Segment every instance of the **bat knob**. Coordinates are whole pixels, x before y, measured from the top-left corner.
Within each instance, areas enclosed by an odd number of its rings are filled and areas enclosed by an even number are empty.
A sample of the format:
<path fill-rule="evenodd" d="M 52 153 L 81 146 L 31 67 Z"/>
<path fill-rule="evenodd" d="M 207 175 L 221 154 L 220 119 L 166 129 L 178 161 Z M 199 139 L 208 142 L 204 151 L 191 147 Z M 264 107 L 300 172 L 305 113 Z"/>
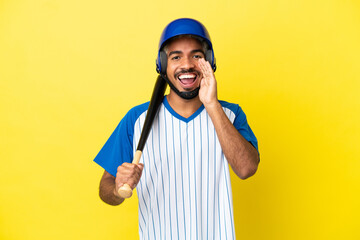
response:
<path fill-rule="evenodd" d="M 124 198 L 130 198 L 132 195 L 132 191 L 131 187 L 127 184 L 124 184 L 123 186 L 119 188 L 118 192 L 121 197 Z"/>

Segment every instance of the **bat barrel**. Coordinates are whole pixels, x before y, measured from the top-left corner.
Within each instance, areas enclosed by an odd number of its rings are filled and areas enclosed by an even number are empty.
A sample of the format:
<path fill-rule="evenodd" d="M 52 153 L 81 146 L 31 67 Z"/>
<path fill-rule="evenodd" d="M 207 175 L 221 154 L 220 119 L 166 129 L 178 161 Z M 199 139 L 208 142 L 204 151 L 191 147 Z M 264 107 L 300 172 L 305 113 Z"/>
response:
<path fill-rule="evenodd" d="M 159 75 L 156 82 L 148 109 L 144 124 L 138 144 L 137 149 L 138 150 L 142 151 L 146 142 L 148 136 L 150 132 L 153 121 L 157 113 L 157 111 L 159 107 L 163 100 L 165 91 L 167 86 L 165 79 Z"/>

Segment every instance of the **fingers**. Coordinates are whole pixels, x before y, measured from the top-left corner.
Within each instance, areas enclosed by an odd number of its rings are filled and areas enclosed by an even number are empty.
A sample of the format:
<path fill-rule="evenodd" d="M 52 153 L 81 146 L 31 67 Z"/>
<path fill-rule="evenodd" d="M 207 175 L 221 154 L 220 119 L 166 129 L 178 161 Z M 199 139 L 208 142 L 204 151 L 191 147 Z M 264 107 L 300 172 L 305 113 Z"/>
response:
<path fill-rule="evenodd" d="M 202 58 L 200 59 L 199 59 L 198 63 L 199 67 L 201 70 L 205 78 L 208 78 L 213 76 L 213 71 L 211 67 L 209 62 Z"/>
<path fill-rule="evenodd" d="M 136 165 L 142 170 L 140 171 L 142 171 L 144 167 L 143 163 L 140 163 Z"/>
<path fill-rule="evenodd" d="M 115 181 L 117 190 L 126 183 L 127 184 L 133 189 L 135 188 L 139 181 L 142 174 L 143 168 L 143 164 L 139 164 L 123 163 L 122 165 L 118 167 Z"/>
<path fill-rule="evenodd" d="M 198 63 L 198 67 L 199 67 L 202 73 L 201 85 L 209 86 L 215 84 L 216 84 L 216 82 L 213 70 L 209 62 L 202 58 L 203 59 L 199 59 Z"/>
<path fill-rule="evenodd" d="M 217 102 L 217 85 L 213 70 L 209 62 L 202 58 L 198 60 L 198 68 L 201 70 L 202 74 L 202 78 L 200 84 L 199 96 L 200 100 L 205 106 L 205 107 L 208 106 L 213 103 Z"/>

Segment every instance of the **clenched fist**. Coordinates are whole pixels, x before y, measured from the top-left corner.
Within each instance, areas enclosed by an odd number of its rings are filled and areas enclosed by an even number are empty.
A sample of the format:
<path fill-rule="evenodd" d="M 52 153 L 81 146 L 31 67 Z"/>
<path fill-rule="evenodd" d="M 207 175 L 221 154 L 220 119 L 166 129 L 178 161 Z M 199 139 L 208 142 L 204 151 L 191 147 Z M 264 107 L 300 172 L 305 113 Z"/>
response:
<path fill-rule="evenodd" d="M 144 165 L 141 163 L 137 164 L 127 163 L 123 163 L 122 165 L 118 167 L 115 182 L 116 194 L 118 195 L 119 188 L 123 186 L 124 184 L 128 184 L 133 190 L 135 188 L 140 180 L 142 173 Z"/>

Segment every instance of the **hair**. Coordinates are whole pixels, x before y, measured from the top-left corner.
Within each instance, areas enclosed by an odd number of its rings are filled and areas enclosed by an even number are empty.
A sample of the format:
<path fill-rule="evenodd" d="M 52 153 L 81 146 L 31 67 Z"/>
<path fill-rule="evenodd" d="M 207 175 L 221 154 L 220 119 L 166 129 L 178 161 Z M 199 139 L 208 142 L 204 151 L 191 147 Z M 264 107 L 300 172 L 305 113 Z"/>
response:
<path fill-rule="evenodd" d="M 168 51 L 168 48 L 169 44 L 170 44 L 175 40 L 183 38 L 191 38 L 196 40 L 199 41 L 202 46 L 204 54 L 205 53 L 209 50 L 209 46 L 207 42 L 201 37 L 200 37 L 196 35 L 187 34 L 183 35 L 179 35 L 172 38 L 166 41 L 163 46 L 161 50 L 164 51 L 167 55 Z"/>

